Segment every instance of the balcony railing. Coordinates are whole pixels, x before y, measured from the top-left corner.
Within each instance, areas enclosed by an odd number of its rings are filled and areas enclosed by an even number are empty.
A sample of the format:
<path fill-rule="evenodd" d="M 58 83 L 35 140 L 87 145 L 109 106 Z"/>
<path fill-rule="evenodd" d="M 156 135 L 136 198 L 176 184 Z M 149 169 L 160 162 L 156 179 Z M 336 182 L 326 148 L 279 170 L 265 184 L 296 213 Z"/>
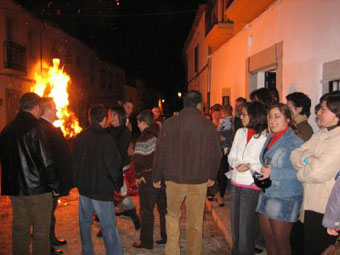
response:
<path fill-rule="evenodd" d="M 213 27 L 214 25 L 227 23 L 229 24 L 234 23 L 228 19 L 224 14 L 226 9 L 232 4 L 234 0 L 212 0 L 207 2 L 207 10 L 205 16 L 205 25 L 206 25 L 205 29 L 205 34 L 208 34 Z"/>
<path fill-rule="evenodd" d="M 207 8 L 205 16 L 205 32 L 207 35 L 214 25 L 218 23 L 218 1 L 216 0 L 212 0 L 207 4 Z"/>
<path fill-rule="evenodd" d="M 26 72 L 26 48 L 18 44 L 11 41 L 5 41 L 3 42 L 4 62 L 4 68 L 14 69 L 19 71 Z"/>

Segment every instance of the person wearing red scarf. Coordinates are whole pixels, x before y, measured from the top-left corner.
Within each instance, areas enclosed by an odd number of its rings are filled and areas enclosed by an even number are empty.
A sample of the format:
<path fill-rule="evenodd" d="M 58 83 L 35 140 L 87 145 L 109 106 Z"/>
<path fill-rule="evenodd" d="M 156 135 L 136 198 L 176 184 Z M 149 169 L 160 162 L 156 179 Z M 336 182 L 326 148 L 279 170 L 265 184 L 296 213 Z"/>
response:
<path fill-rule="evenodd" d="M 231 150 L 228 157 L 228 162 L 232 169 L 228 174 L 231 180 L 231 200 L 230 209 L 231 215 L 232 245 L 232 254 L 245 255 L 250 254 L 254 254 L 255 246 L 255 234 L 256 208 L 260 192 L 260 188 L 255 185 L 252 175 L 255 171 L 259 173 L 261 168 L 260 157 L 261 150 L 266 140 L 267 118 L 267 111 L 264 105 L 260 102 L 246 103 L 242 108 L 241 117 L 243 128 L 237 129 Z"/>
<path fill-rule="evenodd" d="M 269 109 L 268 116 L 268 124 L 269 128 L 272 133 L 267 139 L 260 156 L 261 162 L 263 166 L 261 169 L 262 179 L 270 178 L 272 182 L 271 186 L 260 194 L 259 200 L 256 211 L 259 213 L 260 224 L 265 238 L 266 250 L 268 255 L 276 255 L 291 254 L 290 239 L 290 234 L 293 224 L 297 221 L 301 206 L 302 200 L 303 189 L 301 184 L 296 177 L 296 171 L 289 159 L 291 152 L 302 145 L 303 141 L 294 133 L 293 128 L 295 128 L 291 113 L 287 105 L 283 104 L 275 104 Z"/>

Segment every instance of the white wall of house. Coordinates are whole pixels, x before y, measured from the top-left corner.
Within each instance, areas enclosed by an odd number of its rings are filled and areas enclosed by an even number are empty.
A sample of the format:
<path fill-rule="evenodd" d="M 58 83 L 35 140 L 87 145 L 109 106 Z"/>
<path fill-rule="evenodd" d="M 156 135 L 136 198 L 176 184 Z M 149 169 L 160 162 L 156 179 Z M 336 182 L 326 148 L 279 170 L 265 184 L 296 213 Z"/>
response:
<path fill-rule="evenodd" d="M 280 88 L 281 100 L 285 103 L 285 95 L 295 91 L 300 91 L 310 96 L 314 106 L 324 91 L 329 79 L 322 73 L 330 73 L 330 77 L 340 79 L 340 68 L 339 61 L 333 65 L 333 70 L 324 70 L 324 64 L 334 60 L 340 60 L 340 35 L 339 31 L 340 17 L 339 13 L 340 7 L 340 0 L 327 0 L 323 1 L 311 0 L 279 0 L 271 5 L 267 10 L 249 24 L 212 54 L 211 93 L 211 104 L 221 103 L 223 91 L 230 88 L 230 97 L 232 105 L 238 96 L 249 97 L 249 85 L 248 58 L 278 43 L 282 42 L 282 83 Z M 322 92 L 322 81 L 325 85 Z"/>

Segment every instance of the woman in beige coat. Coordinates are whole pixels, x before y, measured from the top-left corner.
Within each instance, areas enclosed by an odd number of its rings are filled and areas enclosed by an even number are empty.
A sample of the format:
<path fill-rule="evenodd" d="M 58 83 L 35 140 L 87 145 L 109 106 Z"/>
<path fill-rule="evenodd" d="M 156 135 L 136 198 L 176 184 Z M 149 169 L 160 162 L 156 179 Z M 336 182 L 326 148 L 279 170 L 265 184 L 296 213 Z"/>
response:
<path fill-rule="evenodd" d="M 304 187 L 303 209 L 304 213 L 304 232 L 305 254 L 312 255 L 320 255 L 329 245 L 334 244 L 336 237 L 328 236 L 326 230 L 322 225 L 322 220 L 328 199 L 335 182 L 334 178 L 339 170 L 340 166 L 340 150 L 339 146 L 340 142 L 340 96 L 331 94 L 322 98 L 321 105 L 321 111 L 318 115 L 320 124 L 323 128 L 313 135 L 311 139 L 304 144 L 298 149 L 292 152 L 290 159 L 297 171 L 297 177 Z"/>

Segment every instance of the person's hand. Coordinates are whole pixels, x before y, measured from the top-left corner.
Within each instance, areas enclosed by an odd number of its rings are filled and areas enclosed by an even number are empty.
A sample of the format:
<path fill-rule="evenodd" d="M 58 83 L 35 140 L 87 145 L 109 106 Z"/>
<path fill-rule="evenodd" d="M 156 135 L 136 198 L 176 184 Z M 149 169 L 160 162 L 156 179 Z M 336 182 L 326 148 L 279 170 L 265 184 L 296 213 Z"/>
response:
<path fill-rule="evenodd" d="M 208 179 L 207 186 L 210 187 L 214 185 L 215 183 L 215 181 Z"/>
<path fill-rule="evenodd" d="M 55 191 L 52 191 L 53 196 L 56 197 L 60 196 L 60 194 Z"/>
<path fill-rule="evenodd" d="M 338 232 L 340 229 L 333 229 L 327 228 L 327 233 L 330 235 L 334 236 L 338 236 L 340 234 Z"/>
<path fill-rule="evenodd" d="M 318 158 L 314 156 L 310 156 L 309 158 L 309 162 L 312 163 Z"/>
<path fill-rule="evenodd" d="M 222 136 L 220 136 L 220 142 L 226 141 L 226 138 Z"/>
<path fill-rule="evenodd" d="M 159 182 L 154 182 L 153 184 L 154 188 L 159 188 L 157 189 L 161 188 L 161 181 L 157 181 Z"/>
<path fill-rule="evenodd" d="M 269 164 L 268 166 L 263 166 L 261 169 L 261 171 L 262 177 L 258 179 L 260 180 L 264 180 L 263 179 L 269 178 L 269 177 L 271 173 L 271 167 Z"/>
<path fill-rule="evenodd" d="M 239 172 L 244 172 L 249 170 L 250 166 L 250 164 L 248 163 L 246 164 L 241 164 L 236 167 L 236 170 Z"/>
<path fill-rule="evenodd" d="M 145 183 L 146 183 L 146 179 L 145 181 L 144 177 L 143 177 L 136 179 L 136 184 L 138 188 L 139 186 L 140 185 L 144 182 Z"/>
<path fill-rule="evenodd" d="M 130 143 L 128 148 L 128 152 L 127 150 L 129 156 L 133 156 L 134 154 L 134 148 L 132 147 L 134 147 L 132 143 Z"/>

